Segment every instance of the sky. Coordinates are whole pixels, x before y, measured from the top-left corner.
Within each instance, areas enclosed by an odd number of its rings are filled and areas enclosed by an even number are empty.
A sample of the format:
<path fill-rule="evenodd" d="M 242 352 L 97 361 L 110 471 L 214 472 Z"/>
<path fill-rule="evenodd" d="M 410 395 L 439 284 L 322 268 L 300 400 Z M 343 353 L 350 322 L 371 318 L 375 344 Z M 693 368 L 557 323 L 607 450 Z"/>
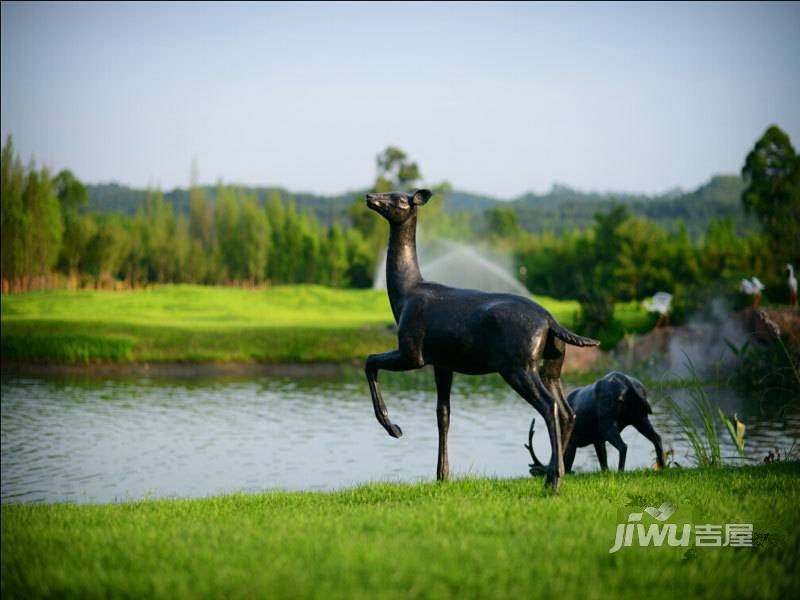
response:
<path fill-rule="evenodd" d="M 375 179 L 375 156 L 389 144 L 399 146 L 418 162 L 426 183 L 448 181 L 457 188 L 507 198 L 531 191 L 542 193 L 557 183 L 588 191 L 662 192 L 677 187 L 692 189 L 718 173 L 739 173 L 747 152 L 770 124 L 778 124 L 800 146 L 800 4 L 706 4 L 340 3 L 176 3 L 3 3 L 0 127 L 4 141 L 10 132 L 21 155 L 58 170 L 68 168 L 86 183 L 110 182 L 167 189 L 188 185 L 193 160 L 201 182 L 283 186 L 293 191 L 333 194 L 366 187 Z"/>

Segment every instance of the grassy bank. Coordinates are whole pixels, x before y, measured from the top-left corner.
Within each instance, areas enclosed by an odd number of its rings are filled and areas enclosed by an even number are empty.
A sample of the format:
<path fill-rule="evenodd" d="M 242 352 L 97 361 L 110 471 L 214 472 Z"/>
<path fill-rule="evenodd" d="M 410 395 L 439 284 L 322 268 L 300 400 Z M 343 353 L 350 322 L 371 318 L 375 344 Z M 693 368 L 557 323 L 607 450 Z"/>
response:
<path fill-rule="evenodd" d="M 361 359 L 370 352 L 382 351 L 391 345 L 393 337 L 387 326 L 392 320 L 385 294 L 370 290 L 337 290 L 316 286 L 290 286 L 259 290 L 181 285 L 129 292 L 83 291 L 56 290 L 4 296 L 2 300 L 2 357 L 7 360 L 80 362 L 103 361 L 257 361 L 280 362 L 341 361 Z"/>
<path fill-rule="evenodd" d="M 2 507 L 2 584 L 4 597 L 284 597 L 520 597 L 574 598 L 789 597 L 796 589 L 795 570 L 800 558 L 800 531 L 795 520 L 800 488 L 800 467 L 796 462 L 757 467 L 569 476 L 559 498 L 545 493 L 539 480 L 464 480 L 444 484 L 379 484 L 333 493 L 276 493 L 228 496 L 198 500 L 145 501 L 113 505 L 7 505 Z M 672 520 L 679 523 L 689 513 L 694 524 L 753 523 L 758 548 L 720 548 L 630 547 L 609 555 L 617 524 L 645 505 L 658 505 L 667 499 L 679 507 Z"/>
<path fill-rule="evenodd" d="M 392 318 L 386 293 L 378 290 L 344 290 L 313 286 L 283 286 L 262 290 L 181 285 L 166 285 L 147 290 L 123 292 L 54 290 L 2 296 L 2 356 L 4 360 L 76 363 L 99 361 L 121 362 L 142 361 L 257 361 L 274 362 L 361 361 L 368 353 L 384 351 L 394 346 L 396 340 L 389 328 Z M 536 297 L 561 323 L 571 327 L 578 307 L 576 302 Z M 640 328 L 649 317 L 634 305 L 625 305 L 620 313 L 632 329 Z"/>

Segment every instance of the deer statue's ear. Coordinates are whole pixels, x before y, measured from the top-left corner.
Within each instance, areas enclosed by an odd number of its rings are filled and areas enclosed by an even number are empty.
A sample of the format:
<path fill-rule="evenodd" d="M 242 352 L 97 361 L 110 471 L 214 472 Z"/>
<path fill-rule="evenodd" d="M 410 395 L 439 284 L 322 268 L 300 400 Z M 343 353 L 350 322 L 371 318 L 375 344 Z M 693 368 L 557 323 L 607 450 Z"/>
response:
<path fill-rule="evenodd" d="M 630 388 L 635 397 L 635 401 L 637 401 L 644 410 L 646 414 L 652 414 L 652 409 L 647 399 L 647 391 L 644 385 L 636 378 L 626 375 Z"/>
<path fill-rule="evenodd" d="M 425 189 L 418 189 L 412 196 L 411 203 L 415 205 L 425 205 L 432 196 L 432 191 Z"/>

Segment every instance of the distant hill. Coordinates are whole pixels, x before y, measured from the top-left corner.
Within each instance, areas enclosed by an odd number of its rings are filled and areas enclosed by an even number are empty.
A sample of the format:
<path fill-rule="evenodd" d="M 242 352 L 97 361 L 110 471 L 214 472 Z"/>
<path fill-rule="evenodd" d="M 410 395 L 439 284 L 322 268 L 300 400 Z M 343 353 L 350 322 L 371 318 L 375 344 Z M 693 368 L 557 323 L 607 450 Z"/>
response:
<path fill-rule="evenodd" d="M 642 194 L 634 194 L 623 192 L 583 192 L 562 184 L 554 184 L 546 194 L 538 195 L 530 191 L 512 200 L 517 205 L 531 207 L 550 208 L 566 204 L 597 204 L 613 200 L 630 204 L 637 202 L 648 202 L 660 198 L 660 196 L 649 196 Z"/>
<path fill-rule="evenodd" d="M 711 219 L 728 216 L 733 218 L 738 231 L 745 232 L 754 226 L 755 221 L 743 213 L 740 197 L 745 184 L 738 175 L 716 175 L 707 183 L 690 192 L 675 190 L 659 195 L 649 195 L 620 192 L 583 192 L 564 185 L 555 185 L 545 194 L 528 193 L 510 200 L 505 200 L 459 190 L 452 191 L 444 204 L 448 211 L 467 211 L 479 216 L 488 208 L 499 206 L 511 207 L 517 212 L 522 226 L 532 232 L 553 231 L 557 233 L 576 228 L 587 229 L 593 222 L 595 212 L 608 210 L 615 202 L 625 203 L 634 215 L 650 218 L 670 230 L 675 230 L 679 221 L 683 221 L 694 238 L 703 233 Z M 241 186 L 242 191 L 257 196 L 261 203 L 274 191 L 280 192 L 282 196 L 294 198 L 299 210 L 311 210 L 322 223 L 347 222 L 347 209 L 357 197 L 361 197 L 366 190 L 328 196 L 291 192 L 282 188 Z M 146 198 L 147 191 L 110 183 L 87 186 L 90 198 L 89 210 L 100 212 L 117 212 L 133 214 Z M 165 199 L 181 212 L 188 212 L 189 189 L 177 188 L 164 193 Z M 216 186 L 203 186 L 208 198 L 214 199 L 216 192 Z"/>
<path fill-rule="evenodd" d="M 565 186 L 554 186 L 550 192 L 540 196 L 530 193 L 514 199 L 510 204 L 517 211 L 522 228 L 534 232 L 549 230 L 559 233 L 577 227 L 583 229 L 592 225 L 595 212 L 608 210 L 615 202 L 625 203 L 633 214 L 651 219 L 673 232 L 682 220 L 692 237 L 700 236 L 713 218 L 732 217 L 738 231 L 742 234 L 755 226 L 755 220 L 744 213 L 741 202 L 741 195 L 745 185 L 741 177 L 732 175 L 716 175 L 707 183 L 690 192 L 676 190 L 660 195 L 651 196 L 621 193 L 587 193 L 574 190 Z"/>
<path fill-rule="evenodd" d="M 457 211 L 465 211 L 469 212 L 482 213 L 488 208 L 499 205 L 504 205 L 507 201 L 483 195 L 457 190 L 453 190 L 447 197 L 445 204 L 448 210 Z"/>

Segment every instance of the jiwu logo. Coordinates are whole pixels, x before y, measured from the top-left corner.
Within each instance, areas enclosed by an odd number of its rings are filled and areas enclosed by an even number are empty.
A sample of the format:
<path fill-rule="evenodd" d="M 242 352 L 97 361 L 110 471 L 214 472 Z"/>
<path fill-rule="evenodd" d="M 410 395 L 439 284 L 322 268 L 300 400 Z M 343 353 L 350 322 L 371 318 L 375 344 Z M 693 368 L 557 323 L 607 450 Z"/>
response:
<path fill-rule="evenodd" d="M 641 512 L 633 512 L 628 515 L 627 522 L 618 523 L 614 541 L 608 553 L 615 553 L 625 547 L 637 546 L 644 547 L 650 546 L 659 547 L 666 545 L 673 547 L 688 547 L 693 540 L 695 547 L 711 546 L 722 547 L 752 547 L 753 533 L 752 523 L 734 523 L 693 525 L 689 523 L 667 523 L 678 508 L 671 502 L 663 502 L 658 508 L 649 506 Z M 644 514 L 651 516 L 655 521 L 646 526 L 642 521 Z"/>

